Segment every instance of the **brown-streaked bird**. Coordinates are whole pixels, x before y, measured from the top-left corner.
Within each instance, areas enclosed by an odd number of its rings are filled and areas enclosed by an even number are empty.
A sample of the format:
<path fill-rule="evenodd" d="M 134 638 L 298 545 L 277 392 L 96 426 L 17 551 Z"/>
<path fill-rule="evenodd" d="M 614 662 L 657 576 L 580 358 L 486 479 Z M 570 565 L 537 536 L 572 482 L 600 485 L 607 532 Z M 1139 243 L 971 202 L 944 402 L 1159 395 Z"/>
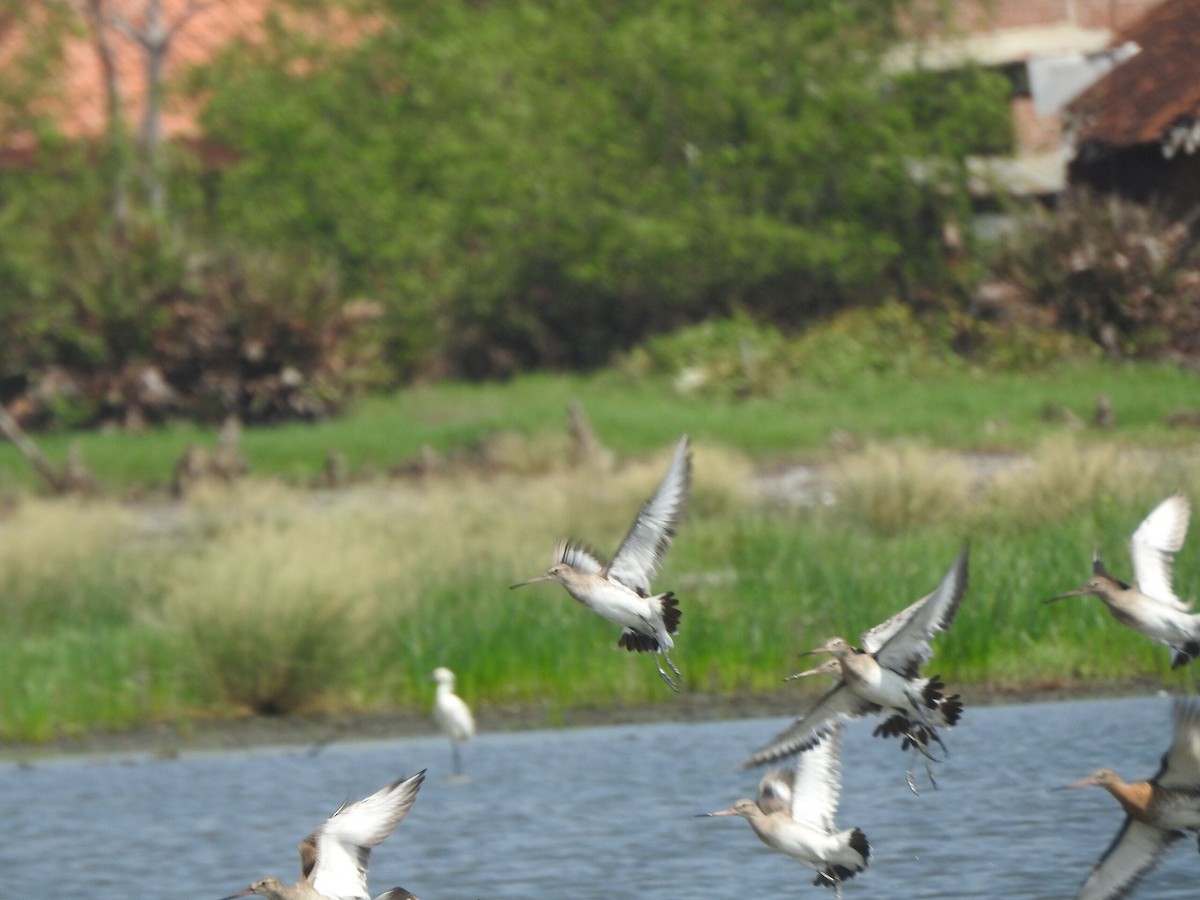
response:
<path fill-rule="evenodd" d="M 1134 585 L 1127 584 L 1109 574 L 1099 556 L 1093 557 L 1093 575 L 1083 586 L 1048 599 L 1048 603 L 1069 597 L 1091 595 L 1100 598 L 1117 620 L 1155 642 L 1168 646 L 1172 652 L 1172 669 L 1188 664 L 1200 656 L 1200 615 L 1190 612 L 1190 605 L 1180 600 L 1172 588 L 1172 555 L 1180 550 L 1186 536 L 1191 507 L 1183 495 L 1177 493 L 1162 501 L 1139 525 L 1131 537 L 1130 548 L 1134 574 Z"/>
<path fill-rule="evenodd" d="M 1097 861 L 1081 887 L 1080 900 L 1109 900 L 1126 896 L 1153 867 L 1166 849 L 1189 831 L 1200 831 L 1200 701 L 1175 701 L 1173 738 L 1157 773 L 1148 780 L 1126 783 L 1111 769 L 1105 767 L 1067 787 L 1101 786 L 1112 794 L 1125 812 L 1125 818 L 1113 841 Z"/>
<path fill-rule="evenodd" d="M 902 736 L 904 750 L 911 746 L 926 757 L 929 772 L 930 742 L 942 743 L 936 729 L 955 725 L 963 709 L 958 695 L 947 696 L 939 676 L 921 677 L 919 669 L 931 657 L 931 637 L 951 625 L 968 585 L 968 550 L 965 546 L 933 592 L 860 636 L 860 647 L 853 647 L 840 636 L 807 653 L 830 652 L 836 659 L 790 678 L 819 674 L 835 675 L 839 682 L 818 700 L 816 706 L 743 762 L 747 767 L 771 762 L 810 748 L 841 721 L 873 713 L 890 715 L 874 732 L 881 737 Z M 910 788 L 915 790 L 910 767 L 907 777 Z"/>
<path fill-rule="evenodd" d="M 858 828 L 839 830 L 834 822 L 841 786 L 839 753 L 842 725 L 838 724 L 813 747 L 797 755 L 793 767 L 771 769 L 760 781 L 757 799 L 741 798 L 729 808 L 700 816 L 740 816 L 746 819 L 760 840 L 768 846 L 789 856 L 817 872 L 814 884 L 834 888 L 836 898 L 841 898 L 841 883 L 864 870 L 870 858 L 870 846 L 866 835 Z"/>
<path fill-rule="evenodd" d="M 354 803 L 344 803 L 320 826 L 300 843 L 301 879 L 292 885 L 284 885 L 277 878 L 269 876 L 253 882 L 246 890 L 222 899 L 256 895 L 272 900 L 361 900 L 370 896 L 367 887 L 367 869 L 370 852 L 393 832 L 412 806 L 425 775 L 424 769 L 406 779 L 395 781 L 369 796 Z M 403 888 L 396 887 L 381 895 L 375 900 L 405 900 L 414 896 Z"/>
<path fill-rule="evenodd" d="M 651 594 L 650 584 L 671 541 L 685 506 L 690 486 L 691 466 L 688 435 L 684 435 L 678 443 L 666 472 L 652 496 L 646 501 L 610 563 L 604 564 L 596 553 L 577 541 L 562 540 L 555 547 L 554 563 L 540 576 L 515 584 L 513 588 L 546 581 L 558 581 L 575 600 L 602 617 L 623 627 L 617 645 L 631 651 L 654 653 L 658 674 L 672 690 L 678 691 L 681 675 L 670 656 L 681 615 L 676 598 L 672 592 Z M 674 674 L 673 679 L 657 660 L 661 655 Z"/>

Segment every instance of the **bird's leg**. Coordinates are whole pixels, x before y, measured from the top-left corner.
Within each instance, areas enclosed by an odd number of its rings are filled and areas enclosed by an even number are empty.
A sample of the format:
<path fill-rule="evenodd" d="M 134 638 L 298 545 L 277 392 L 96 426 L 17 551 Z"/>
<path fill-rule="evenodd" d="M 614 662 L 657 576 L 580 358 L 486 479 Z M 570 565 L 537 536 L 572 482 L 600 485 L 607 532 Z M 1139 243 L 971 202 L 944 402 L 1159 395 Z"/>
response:
<path fill-rule="evenodd" d="M 671 659 L 668 652 L 664 650 L 663 655 L 668 665 L 676 677 L 677 680 L 682 677 L 680 672 Z"/>
<path fill-rule="evenodd" d="M 658 673 L 664 682 L 675 692 L 679 692 L 679 686 L 677 682 L 671 679 L 658 660 L 659 655 L 666 655 L 661 651 L 656 651 L 654 655 L 655 657 L 655 662 Z M 675 671 L 676 675 L 679 675 L 678 671 L 672 663 L 671 668 Z M 669 664 L 670 662 L 669 657 L 667 657 Z"/>
<path fill-rule="evenodd" d="M 459 742 L 456 740 L 452 740 L 453 760 L 453 772 L 455 776 L 461 775 L 461 764 Z"/>
<path fill-rule="evenodd" d="M 906 782 L 911 792 L 915 795 L 920 795 L 916 787 L 914 772 L 914 768 L 916 761 L 916 755 L 914 754 L 912 762 L 906 770 Z M 924 760 L 927 778 L 935 791 L 939 788 L 934 777 L 931 762 L 932 757 L 928 757 Z M 913 747 L 918 747 L 915 743 Z"/>

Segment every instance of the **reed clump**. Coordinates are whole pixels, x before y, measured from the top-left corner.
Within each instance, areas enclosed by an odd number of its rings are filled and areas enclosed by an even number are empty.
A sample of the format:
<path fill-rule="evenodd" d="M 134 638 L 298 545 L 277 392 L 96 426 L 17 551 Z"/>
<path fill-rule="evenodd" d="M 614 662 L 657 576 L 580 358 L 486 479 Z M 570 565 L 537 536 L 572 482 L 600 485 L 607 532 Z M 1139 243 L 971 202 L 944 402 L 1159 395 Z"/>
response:
<path fill-rule="evenodd" d="M 908 530 L 949 521 L 964 514 L 971 492 L 973 477 L 969 466 L 959 455 L 933 449 L 918 443 L 905 442 L 893 445 L 872 444 L 860 451 L 842 457 L 832 468 L 830 479 L 835 499 L 832 513 L 839 521 L 861 523 L 880 536 L 893 536 Z"/>
<path fill-rule="evenodd" d="M 359 657 L 370 649 L 401 572 L 395 552 L 377 518 L 353 509 L 328 510 L 293 507 L 291 519 L 265 514 L 251 502 L 238 520 L 225 524 L 199 548 L 176 559 L 165 576 L 161 625 L 181 639 L 197 672 L 220 700 L 261 713 L 281 714 L 318 705 L 323 696 L 344 686 L 359 666 Z M 394 599 L 389 612 L 395 614 Z"/>

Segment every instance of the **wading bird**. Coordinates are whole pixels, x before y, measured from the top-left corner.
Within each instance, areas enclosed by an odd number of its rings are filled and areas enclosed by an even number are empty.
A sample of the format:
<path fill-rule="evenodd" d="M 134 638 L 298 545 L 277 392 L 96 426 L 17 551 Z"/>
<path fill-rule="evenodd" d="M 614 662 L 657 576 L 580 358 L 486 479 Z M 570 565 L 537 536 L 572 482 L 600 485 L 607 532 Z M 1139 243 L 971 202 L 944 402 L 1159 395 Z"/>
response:
<path fill-rule="evenodd" d="M 688 436 L 684 435 L 678 443 L 666 472 L 653 495 L 644 505 L 610 563 L 605 565 L 591 549 L 576 541 L 560 540 L 555 549 L 553 565 L 540 576 L 515 584 L 513 588 L 546 581 L 557 581 L 577 601 L 599 615 L 623 628 L 617 645 L 631 651 L 654 653 L 659 675 L 668 686 L 678 692 L 680 673 L 670 657 L 681 615 L 674 593 L 651 594 L 650 584 L 670 543 L 684 508 L 690 487 L 691 467 Z M 661 655 L 676 677 L 668 675 L 656 658 Z"/>
<path fill-rule="evenodd" d="M 451 739 L 453 753 L 453 769 L 455 775 L 461 775 L 460 743 L 473 739 L 476 731 L 473 716 L 467 704 L 454 693 L 455 681 L 455 674 L 446 667 L 437 667 L 431 677 L 437 684 L 434 708 L 434 719 L 441 731 Z"/>
<path fill-rule="evenodd" d="M 836 897 L 841 898 L 841 883 L 867 868 L 871 848 L 866 835 L 858 828 L 838 830 L 834 822 L 841 787 L 839 749 L 842 726 L 837 724 L 818 744 L 798 755 L 792 768 L 771 769 L 760 781 L 757 801 L 747 798 L 739 799 L 728 809 L 700 815 L 704 817 L 737 815 L 745 818 L 763 843 L 797 860 L 817 872 L 814 884 L 834 888 Z"/>
<path fill-rule="evenodd" d="M 930 641 L 933 635 L 950 627 L 966 590 L 968 579 L 968 551 L 965 546 L 933 592 L 862 635 L 857 649 L 838 636 L 807 653 L 833 653 L 834 659 L 790 679 L 825 673 L 837 677 L 839 682 L 819 699 L 812 709 L 743 762 L 744 767 L 765 764 L 808 749 L 843 721 L 872 713 L 886 713 L 890 716 L 874 730 L 878 737 L 902 736 L 902 750 L 911 746 L 926 758 L 926 772 L 932 780 L 930 743 L 942 743 L 936 729 L 955 725 L 963 709 L 958 695 L 946 696 L 940 677 L 921 677 L 919 667 L 931 657 Z M 910 789 L 915 790 L 911 766 L 906 775 Z"/>
<path fill-rule="evenodd" d="M 1158 505 L 1138 526 L 1129 541 L 1136 587 L 1125 583 L 1109 575 L 1098 555 L 1093 560 L 1093 576 L 1082 587 L 1047 599 L 1047 603 L 1073 596 L 1093 595 L 1100 598 L 1117 620 L 1156 642 L 1168 646 L 1172 651 L 1172 669 L 1193 662 L 1200 653 L 1200 615 L 1190 613 L 1190 605 L 1179 600 L 1172 587 L 1172 558 L 1181 548 L 1186 535 L 1190 513 L 1189 502 L 1180 494 L 1174 494 Z"/>
<path fill-rule="evenodd" d="M 301 879 L 292 885 L 283 885 L 276 877 L 266 877 L 252 883 L 248 889 L 223 899 L 254 895 L 274 900 L 361 900 L 370 896 L 367 889 L 367 865 L 371 850 L 391 834 L 411 808 L 424 779 L 425 769 L 405 779 L 395 781 L 366 798 L 351 804 L 344 804 L 328 819 L 300 843 Z M 402 900 L 413 896 L 403 888 L 396 887 L 375 900 Z"/>
<path fill-rule="evenodd" d="M 1200 702 L 1177 700 L 1174 706 L 1174 732 L 1171 745 L 1164 755 L 1158 772 L 1149 780 L 1130 783 L 1123 782 L 1112 769 L 1104 768 L 1068 787 L 1100 786 L 1111 792 L 1127 815 L 1115 838 L 1095 864 L 1081 887 L 1080 900 L 1109 900 L 1127 895 L 1156 863 L 1163 852 L 1186 832 L 1200 830 Z"/>

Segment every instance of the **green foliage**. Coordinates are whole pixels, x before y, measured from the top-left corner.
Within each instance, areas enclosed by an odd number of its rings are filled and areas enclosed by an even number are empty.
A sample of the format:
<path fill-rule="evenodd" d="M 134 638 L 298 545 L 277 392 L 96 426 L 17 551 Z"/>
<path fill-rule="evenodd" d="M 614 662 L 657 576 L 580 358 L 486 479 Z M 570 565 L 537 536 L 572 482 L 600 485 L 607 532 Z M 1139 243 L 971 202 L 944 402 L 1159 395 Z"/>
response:
<path fill-rule="evenodd" d="M 913 181 L 909 161 L 925 155 L 953 158 L 964 149 L 963 134 L 995 135 L 988 116 L 1004 108 L 986 75 L 959 79 L 942 93 L 892 87 L 878 75 L 878 58 L 894 35 L 894 15 L 905 3 L 776 4 L 577 4 L 545 0 L 486 6 L 460 1 L 389 4 L 360 42 L 341 50 L 314 47 L 303 28 L 279 28 L 272 43 L 243 48 L 198 83 L 211 95 L 206 124 L 216 138 L 237 148 L 240 162 L 222 175 L 215 208 L 220 226 L 265 244 L 305 243 L 338 259 L 350 287 L 386 302 L 393 359 L 401 373 L 439 363 L 466 375 L 505 374 L 531 365 L 596 366 L 643 336 L 737 308 L 793 325 L 866 296 L 928 290 L 948 282 L 939 224 L 965 210 L 961 170 L 935 186 Z M 937 130 L 926 127 L 935 112 L 946 119 Z"/>

